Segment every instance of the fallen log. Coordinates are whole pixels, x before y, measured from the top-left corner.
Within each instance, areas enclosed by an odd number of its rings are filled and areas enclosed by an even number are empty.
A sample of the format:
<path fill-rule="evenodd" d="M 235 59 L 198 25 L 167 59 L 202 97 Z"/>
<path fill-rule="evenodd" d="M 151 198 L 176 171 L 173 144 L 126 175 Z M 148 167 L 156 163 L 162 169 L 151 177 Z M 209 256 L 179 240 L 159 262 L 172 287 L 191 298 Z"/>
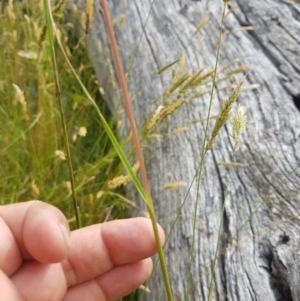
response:
<path fill-rule="evenodd" d="M 294 300 L 300 300 L 300 224 L 299 220 L 300 202 L 300 125 L 300 6 L 294 2 L 283 0 L 238 0 L 235 7 L 226 7 L 233 10 L 226 18 L 219 62 L 219 72 L 211 109 L 211 116 L 217 116 L 231 91 L 229 87 L 247 74 L 237 102 L 245 108 L 247 119 L 246 127 L 242 136 L 240 149 L 234 154 L 230 123 L 222 129 L 211 150 L 205 156 L 201 180 L 200 195 L 197 194 L 197 181 L 193 181 L 199 167 L 209 101 L 209 83 L 185 98 L 170 84 L 182 67 L 182 75 L 190 70 L 189 77 L 206 67 L 207 72 L 214 67 L 221 20 L 221 2 L 216 0 L 188 1 L 120 1 L 114 0 L 109 2 L 124 68 L 128 74 L 128 84 L 137 124 L 142 133 L 157 108 L 161 105 L 166 107 L 178 100 L 188 100 L 176 112 L 154 127 L 152 133 L 162 135 L 160 140 L 148 135 L 143 142 L 145 146 L 144 153 L 158 220 L 168 234 L 175 218 L 179 216 L 165 249 L 167 263 L 175 300 L 207 300 L 211 283 L 212 289 L 211 300 Z M 125 120 L 121 98 L 110 55 L 109 44 L 102 19 L 100 5 L 96 0 L 88 38 L 88 47 L 91 59 L 107 101 L 117 119 Z M 148 285 L 152 292 L 144 296 L 144 300 L 166 300 L 162 279 L 158 270 Z M 212 264 L 217 244 L 220 222 L 221 228 L 216 269 L 212 273 Z M 189 286 L 190 253 L 195 241 L 192 257 L 191 280 Z M 215 120 L 209 120 L 208 136 L 209 140 Z M 166 65 L 179 60 L 163 72 L 159 72 Z M 138 195 L 131 190 L 130 197 L 139 201 Z M 251 66 L 252 70 L 246 72 L 246 67 L 235 69 L 239 66 Z M 126 127 L 120 137 L 126 137 Z M 79 7 L 84 11 L 84 4 L 78 3 Z M 224 214 L 221 218 L 224 204 Z"/>

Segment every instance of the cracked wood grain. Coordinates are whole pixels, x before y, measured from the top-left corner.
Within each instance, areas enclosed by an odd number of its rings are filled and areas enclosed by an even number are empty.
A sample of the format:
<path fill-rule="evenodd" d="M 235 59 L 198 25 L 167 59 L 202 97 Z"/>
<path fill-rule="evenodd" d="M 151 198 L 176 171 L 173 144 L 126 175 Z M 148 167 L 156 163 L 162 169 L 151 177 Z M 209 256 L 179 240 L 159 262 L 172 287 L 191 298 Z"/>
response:
<path fill-rule="evenodd" d="M 236 161 L 244 164 L 244 168 L 236 168 L 232 170 L 222 229 L 220 254 L 214 279 L 212 300 L 229 301 L 266 300 L 300 300 L 300 223 L 299 219 L 300 203 L 300 138 L 300 99 L 300 5 L 284 0 L 238 0 L 236 9 L 227 18 L 225 24 L 226 35 L 222 47 L 219 66 L 223 66 L 233 59 L 240 58 L 240 63 L 253 66 L 245 80 L 245 85 L 259 84 L 259 89 L 242 91 L 237 102 L 245 107 L 248 121 L 241 148 L 236 154 Z M 158 69 L 179 58 L 184 53 L 187 59 L 186 69 L 196 71 L 203 67 L 213 68 L 215 59 L 215 51 L 221 17 L 221 1 L 212 0 L 192 1 L 170 1 L 156 0 L 154 4 L 129 76 L 128 87 L 131 95 L 138 126 L 142 127 L 161 102 L 162 96 L 170 81 L 170 71 L 157 76 Z M 158 130 L 163 139 L 152 141 L 144 151 L 153 198 L 159 221 L 168 232 L 189 187 L 181 187 L 176 190 L 163 191 L 162 186 L 173 181 L 183 181 L 191 183 L 198 167 L 204 134 L 204 123 L 190 124 L 192 120 L 206 117 L 209 97 L 205 95 L 187 103 Z M 197 218 L 196 245 L 193 261 L 193 278 L 189 300 L 206 300 L 211 276 L 210 264 L 214 254 L 228 170 L 216 163 L 231 161 L 233 144 L 229 138 L 230 126 L 226 126 L 221 132 L 212 150 L 205 159 Z M 183 300 L 187 278 L 197 184 L 193 184 L 180 216 L 166 247 L 167 261 L 175 300 Z M 120 94 L 108 72 L 110 62 L 109 47 L 97 1 L 95 1 L 96 11 L 89 36 L 89 52 L 100 83 L 105 90 L 109 107 L 124 122 Z M 110 0 L 110 10 L 116 21 L 121 14 L 127 13 L 123 26 L 114 26 L 121 53 L 125 70 L 128 70 L 152 2 L 132 0 L 125 7 L 123 1 Z M 160 274 L 156 272 L 149 285 L 152 293 L 145 296 L 144 300 L 165 300 L 163 285 Z M 212 108 L 212 115 L 217 115 L 220 109 L 220 102 L 228 96 L 231 90 L 223 90 L 223 84 L 218 82 Z M 194 34 L 201 18 L 209 9 L 209 22 L 199 33 Z M 174 136 L 172 132 L 175 128 L 188 126 L 187 131 Z M 252 26 L 254 31 L 241 31 L 241 26 Z M 135 200 L 140 200 L 132 190 L 128 195 Z"/>

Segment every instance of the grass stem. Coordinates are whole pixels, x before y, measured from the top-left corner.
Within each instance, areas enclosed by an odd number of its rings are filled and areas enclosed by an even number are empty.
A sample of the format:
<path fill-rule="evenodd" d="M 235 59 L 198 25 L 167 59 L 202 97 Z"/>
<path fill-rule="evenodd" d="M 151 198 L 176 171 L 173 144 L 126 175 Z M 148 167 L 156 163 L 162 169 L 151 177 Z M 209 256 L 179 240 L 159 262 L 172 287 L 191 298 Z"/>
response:
<path fill-rule="evenodd" d="M 103 10 L 104 19 L 108 36 L 109 37 L 113 58 L 117 72 L 117 74 L 121 89 L 123 97 L 126 114 L 130 125 L 131 133 L 132 131 L 133 142 L 137 158 L 140 165 L 140 169 L 143 186 L 145 190 L 146 196 L 146 202 L 152 224 L 160 261 L 168 299 L 169 301 L 173 300 L 172 292 L 166 265 L 163 250 L 160 241 L 157 226 L 154 208 L 151 196 L 150 189 L 145 166 L 137 129 L 130 100 L 121 60 L 119 54 L 117 45 L 107 3 L 107 0 L 99 0 Z"/>
<path fill-rule="evenodd" d="M 57 66 L 56 59 L 54 43 L 53 32 L 52 28 L 54 24 L 52 20 L 51 6 L 49 0 L 43 0 L 44 2 L 45 17 L 47 26 L 48 36 L 50 47 L 52 64 L 54 76 L 56 91 L 56 95 L 59 107 L 60 114 L 63 132 L 64 141 L 66 152 L 66 158 L 68 166 L 72 195 L 74 210 L 75 211 L 76 223 L 77 228 L 81 228 L 81 223 L 80 219 L 79 208 L 76 196 L 75 184 L 71 159 L 70 147 L 69 145 L 68 136 L 64 111 L 62 103 L 62 97 Z"/>
<path fill-rule="evenodd" d="M 223 26 L 225 18 L 225 5 L 223 5 L 221 25 L 220 29 L 220 33 L 218 41 L 216 59 L 215 63 L 211 89 L 210 96 L 209 106 L 207 115 L 205 128 L 204 135 L 201 152 L 201 156 L 198 170 L 197 189 L 195 206 L 193 220 L 193 231 L 191 249 L 190 256 L 190 260 L 187 284 L 185 295 L 185 301 L 188 299 L 189 291 L 191 286 L 192 268 L 192 262 L 194 254 L 195 242 L 195 236 L 197 220 L 197 214 L 199 202 L 201 185 L 201 179 L 203 167 L 204 159 L 206 152 L 205 148 L 208 131 L 208 126 L 210 118 L 212 103 L 214 92 L 216 81 L 217 71 L 220 51 L 221 47 Z"/>

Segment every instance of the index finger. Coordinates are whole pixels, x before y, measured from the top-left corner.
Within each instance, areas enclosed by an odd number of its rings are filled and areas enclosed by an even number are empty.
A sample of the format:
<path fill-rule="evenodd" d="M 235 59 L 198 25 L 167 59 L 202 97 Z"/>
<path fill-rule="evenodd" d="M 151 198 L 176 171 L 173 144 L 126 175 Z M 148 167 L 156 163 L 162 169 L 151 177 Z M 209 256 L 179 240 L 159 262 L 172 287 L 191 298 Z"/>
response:
<path fill-rule="evenodd" d="M 149 257 L 155 254 L 157 250 L 152 227 L 150 220 L 145 218 L 131 218 L 133 219 L 111 221 L 103 224 L 90 226 L 85 228 L 74 231 L 71 234 L 70 249 L 68 258 L 62 262 L 62 266 L 64 270 L 68 286 L 72 286 L 94 278 L 108 271 L 114 266 L 135 262 Z M 164 243 L 164 233 L 161 227 L 158 225 L 161 242 Z"/>

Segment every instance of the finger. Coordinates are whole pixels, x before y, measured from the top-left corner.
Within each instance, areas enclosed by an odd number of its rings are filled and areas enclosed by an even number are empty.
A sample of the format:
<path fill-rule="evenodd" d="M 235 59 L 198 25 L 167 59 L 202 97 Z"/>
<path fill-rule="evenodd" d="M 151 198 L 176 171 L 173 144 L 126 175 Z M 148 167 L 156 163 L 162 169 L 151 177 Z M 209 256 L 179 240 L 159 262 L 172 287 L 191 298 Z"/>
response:
<path fill-rule="evenodd" d="M 60 210 L 50 205 L 39 201 L 33 201 L 29 202 L 2 206 L 0 208 L 0 215 L 10 229 L 19 248 L 21 254 L 24 259 L 35 259 L 40 262 L 45 263 L 51 263 L 58 262 L 67 257 L 68 251 L 68 243 L 69 227 L 66 219 Z"/>
<path fill-rule="evenodd" d="M 1 270 L 8 276 L 12 275 L 19 267 L 21 265 L 22 261 L 22 257 L 15 239 L 12 233 L 7 225 L 0 215 L 0 270 Z"/>
<path fill-rule="evenodd" d="M 10 301 L 22 301 L 22 300 L 17 290 L 14 285 L 5 273 L 0 269 L 0 294 L 1 300 Z"/>
<path fill-rule="evenodd" d="M 93 280 L 91 280 L 70 288 L 62 301 L 79 301 L 83 300 L 96 301 L 111 301 L 116 300 L 128 294 L 136 289 L 147 280 L 151 273 L 152 267 L 152 262 L 150 258 L 137 262 L 115 267 L 111 270 Z"/>
<path fill-rule="evenodd" d="M 151 256 L 155 254 L 157 250 L 150 220 L 143 218 L 133 218 L 135 219 L 119 220 L 92 226 L 72 232 L 71 236 L 69 256 L 62 264 L 67 280 L 68 286 L 72 286 L 91 279 L 106 272 L 116 265 L 121 265 L 141 260 Z M 158 225 L 161 241 L 164 242 L 164 232 Z"/>
<path fill-rule="evenodd" d="M 60 263 L 50 264 L 43 264 L 33 260 L 25 263 L 22 266 L 11 278 L 11 280 L 20 294 L 24 300 L 37 301 L 61 301 L 66 292 L 67 288 L 66 280 L 62 269 Z M 1 290 L 0 293 L 1 296 Z"/>

